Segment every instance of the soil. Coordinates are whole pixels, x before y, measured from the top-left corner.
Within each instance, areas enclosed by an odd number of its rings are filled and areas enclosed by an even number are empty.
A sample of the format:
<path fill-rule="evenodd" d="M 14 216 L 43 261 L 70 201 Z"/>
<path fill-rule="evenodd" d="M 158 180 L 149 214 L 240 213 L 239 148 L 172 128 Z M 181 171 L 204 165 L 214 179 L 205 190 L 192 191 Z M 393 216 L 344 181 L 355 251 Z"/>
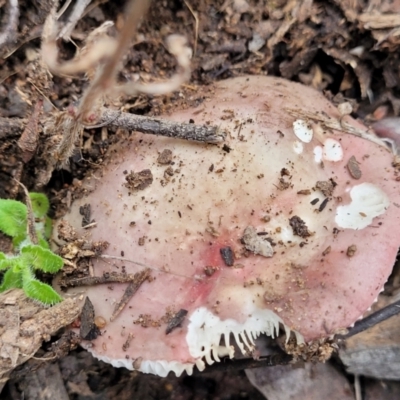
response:
<path fill-rule="evenodd" d="M 146 82 L 163 80 L 175 74 L 176 61 L 167 51 L 163 41 L 168 34 L 177 33 L 186 36 L 193 50 L 191 79 L 178 91 L 166 96 L 137 96 L 112 104 L 114 108 L 141 115 L 154 116 L 165 114 L 177 107 L 189 107 L 201 104 L 212 82 L 246 74 L 273 75 L 304 83 L 324 92 L 336 105 L 348 101 L 352 106 L 352 115 L 368 124 L 387 117 L 400 115 L 400 77 L 398 21 L 386 17 L 400 12 L 400 2 L 387 0 L 352 0 L 306 1 L 286 0 L 263 1 L 257 0 L 219 0 L 209 1 L 187 0 L 162 0 L 152 4 L 129 51 L 125 54 L 118 78 L 121 83 L 134 78 Z M 68 157 L 68 163 L 50 162 L 52 145 L 64 132 L 44 130 L 44 125 L 60 112 L 76 105 L 89 82 L 83 73 L 76 77 L 52 76 L 42 64 L 39 52 L 44 21 L 50 11 L 52 2 L 35 0 L 27 2 L 21 0 L 19 23 L 0 50 L 0 198 L 24 199 L 14 178 L 21 182 L 30 190 L 43 190 L 51 200 L 51 216 L 55 218 L 62 216 L 75 196 L 79 195 L 77 188 L 85 174 L 101 165 L 103 154 L 115 139 L 111 130 L 105 135 L 101 127 L 84 131 L 78 147 Z M 46 362 L 34 373 L 31 368 L 38 368 L 37 362 L 27 366 L 24 373 L 18 370 L 3 389 L 2 398 L 19 399 L 32 388 L 41 386 L 32 377 L 44 368 L 56 368 L 60 384 L 71 399 L 261 399 L 265 398 L 248 381 L 243 371 L 205 373 L 192 376 L 159 378 L 112 367 L 92 358 L 87 352 L 77 349 L 53 362 Z M 69 42 L 58 41 L 62 59 L 70 59 L 91 31 L 107 20 L 115 21 L 115 35 L 123 24 L 124 4 L 103 0 L 98 0 L 88 7 L 89 11 L 78 23 Z M 1 26 L 5 26 L 9 14 L 7 1 L 0 1 Z M 10 251 L 9 239 L 0 235 L 0 251 Z M 50 343 L 44 343 L 36 357 L 46 354 Z M 44 390 L 38 391 L 38 398 L 47 398 Z M 62 330 L 50 342 L 61 339 Z M 44 379 L 53 379 L 50 373 L 44 375 Z M 140 185 L 144 185 L 143 177 L 138 177 Z M 400 282 L 396 277 L 391 282 Z"/>

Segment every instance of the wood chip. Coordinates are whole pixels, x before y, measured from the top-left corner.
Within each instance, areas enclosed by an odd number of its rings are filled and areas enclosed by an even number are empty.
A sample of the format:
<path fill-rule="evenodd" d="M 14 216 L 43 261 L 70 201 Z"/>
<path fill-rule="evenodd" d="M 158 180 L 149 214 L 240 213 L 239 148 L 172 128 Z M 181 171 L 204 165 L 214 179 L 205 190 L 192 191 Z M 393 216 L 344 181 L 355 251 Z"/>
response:
<path fill-rule="evenodd" d="M 84 305 L 82 310 L 80 328 L 80 337 L 85 340 L 93 340 L 97 338 L 100 334 L 100 330 L 99 329 L 94 322 L 95 318 L 95 313 L 93 305 L 89 298 L 90 297 L 86 297 Z"/>
<path fill-rule="evenodd" d="M 188 312 L 188 311 L 184 309 L 180 309 L 168 322 L 168 324 L 165 332 L 167 336 L 169 334 L 173 331 L 173 330 L 181 326 L 182 323 Z"/>
<path fill-rule="evenodd" d="M 355 156 L 351 156 L 347 164 L 347 167 L 351 176 L 355 179 L 360 179 L 362 175 L 359 165 L 359 164 L 356 159 Z"/>

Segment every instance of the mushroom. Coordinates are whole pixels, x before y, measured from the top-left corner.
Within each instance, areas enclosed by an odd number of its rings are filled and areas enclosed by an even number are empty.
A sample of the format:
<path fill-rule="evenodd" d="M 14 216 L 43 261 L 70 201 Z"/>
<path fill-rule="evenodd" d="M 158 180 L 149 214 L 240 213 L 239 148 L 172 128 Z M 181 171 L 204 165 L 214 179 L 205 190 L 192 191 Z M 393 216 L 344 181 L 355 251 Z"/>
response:
<path fill-rule="evenodd" d="M 166 376 L 170 371 L 191 373 L 195 365 L 201 370 L 224 356 L 234 357 L 234 343 L 244 353 L 254 349 L 254 340 L 263 333 L 275 338 L 283 328 L 288 336 L 293 332 L 299 343 L 327 337 L 355 322 L 374 302 L 391 272 L 400 242 L 400 236 L 396 234 L 400 225 L 400 184 L 396 179 L 397 172 L 392 165 L 393 155 L 379 139 L 366 140 L 372 136 L 361 124 L 346 116 L 344 121 L 336 108 L 313 89 L 277 78 L 254 76 L 231 79 L 217 83 L 211 96 L 197 108 L 174 112 L 169 118 L 180 121 L 219 125 L 228 135 L 224 145 L 207 145 L 134 133 L 118 142 L 109 152 L 103 167 L 85 179 L 85 194 L 73 203 L 70 213 L 65 217 L 78 233 L 93 241 L 106 241 L 111 243 L 103 255 L 92 261 L 95 276 L 122 271 L 147 274 L 125 307 L 120 301 L 129 283 L 85 287 L 84 292 L 93 304 L 95 316 L 102 321 L 97 338 L 82 343 L 94 356 L 115 366 Z M 81 209 L 91 205 L 92 228 L 83 230 Z M 359 176 L 355 179 L 348 164 L 350 159 L 358 164 Z M 345 127 L 346 131 L 330 129 L 338 124 Z"/>

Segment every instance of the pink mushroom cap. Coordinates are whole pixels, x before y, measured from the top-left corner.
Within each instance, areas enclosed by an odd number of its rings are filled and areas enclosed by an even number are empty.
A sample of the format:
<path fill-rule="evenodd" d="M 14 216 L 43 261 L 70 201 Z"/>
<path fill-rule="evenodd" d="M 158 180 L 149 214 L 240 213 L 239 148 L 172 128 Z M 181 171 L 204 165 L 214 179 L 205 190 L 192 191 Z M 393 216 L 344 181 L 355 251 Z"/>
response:
<path fill-rule="evenodd" d="M 97 339 L 83 344 L 97 357 L 112 364 L 164 376 L 170 371 L 191 373 L 195 364 L 200 370 L 225 355 L 234 356 L 233 341 L 244 352 L 253 350 L 255 338 L 262 334 L 276 336 L 281 326 L 288 336 L 292 330 L 299 341 L 308 341 L 328 336 L 354 323 L 374 302 L 391 272 L 400 242 L 400 191 L 393 163 L 393 155 L 385 146 L 345 132 L 326 128 L 326 121 L 340 122 L 341 117 L 337 109 L 315 90 L 279 78 L 253 76 L 230 79 L 216 84 L 214 94 L 197 108 L 175 112 L 167 118 L 177 121 L 217 125 L 228 134 L 224 145 L 208 145 L 137 133 L 133 133 L 110 151 L 102 169 L 86 178 L 87 195 L 74 202 L 66 218 L 81 234 L 94 241 L 108 241 L 110 245 L 105 253 L 112 258 L 93 259 L 94 275 L 125 269 L 127 273 L 136 273 L 149 266 L 153 280 L 144 282 L 121 313 L 111 322 L 111 316 L 127 285 L 122 283 L 88 287 L 84 291 L 93 303 L 96 315 L 104 318 L 107 322 Z M 150 169 L 152 177 L 141 190 L 128 187 L 126 178 L 132 172 L 136 173 Z M 79 208 L 89 203 L 96 226 L 86 231 L 81 228 L 82 217 Z M 188 315 L 167 335 L 167 316 L 186 309 Z M 346 125 L 365 136 L 370 135 L 363 126 L 346 115 Z"/>

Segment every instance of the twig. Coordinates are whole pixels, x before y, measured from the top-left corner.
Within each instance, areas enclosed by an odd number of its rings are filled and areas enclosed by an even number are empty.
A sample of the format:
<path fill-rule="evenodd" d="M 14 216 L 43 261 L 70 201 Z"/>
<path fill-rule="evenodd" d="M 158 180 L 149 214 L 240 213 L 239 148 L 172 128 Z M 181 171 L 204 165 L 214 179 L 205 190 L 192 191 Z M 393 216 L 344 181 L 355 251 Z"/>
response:
<path fill-rule="evenodd" d="M 116 304 L 113 312 L 111 318 L 110 316 L 110 321 L 114 321 L 124 308 L 143 283 L 147 280 L 151 280 L 151 269 L 146 269 L 135 274 L 134 280 L 129 284 L 124 293 L 120 301 Z"/>
<path fill-rule="evenodd" d="M 128 2 L 128 7 L 126 11 L 126 17 L 123 29 L 118 39 L 116 48 L 113 50 L 104 66 L 95 78 L 88 90 L 84 94 L 80 106 L 80 112 L 83 121 L 87 115 L 94 107 L 96 100 L 109 90 L 111 86 L 115 85 L 115 77 L 117 73 L 117 68 L 136 30 L 143 15 L 145 15 L 150 3 L 148 0 L 136 0 Z"/>
<path fill-rule="evenodd" d="M 338 339 L 345 339 L 355 335 L 368 329 L 379 323 L 383 322 L 391 317 L 400 313 L 400 300 L 399 300 L 391 304 L 355 323 L 353 327 L 349 329 L 347 334 L 337 336 Z"/>
<path fill-rule="evenodd" d="M 223 142 L 226 136 L 224 132 L 219 131 L 219 128 L 215 126 L 210 126 L 181 123 L 126 113 L 122 113 L 115 111 L 105 109 L 102 114 L 98 122 L 94 127 L 104 126 L 127 129 L 127 130 L 176 138 L 203 142 L 215 144 Z M 92 126 L 84 126 L 89 130 Z"/>
<path fill-rule="evenodd" d="M 136 278 L 135 274 L 126 274 L 116 273 L 110 272 L 112 273 L 105 273 L 101 276 L 89 276 L 81 278 L 77 278 L 66 280 L 61 282 L 60 285 L 64 287 L 73 287 L 90 286 L 103 284 L 110 283 L 125 283 L 134 281 Z"/>
<path fill-rule="evenodd" d="M 6 18 L 7 24 L 4 29 L 0 34 L 0 46 L 1 46 L 13 40 L 13 36 L 17 29 L 18 22 L 19 16 L 19 9 L 18 0 L 9 0 L 9 7 L 8 18 Z"/>
<path fill-rule="evenodd" d="M 361 389 L 360 379 L 359 375 L 355 375 L 354 378 L 354 386 L 355 390 L 356 400 L 362 400 L 362 396 Z"/>
<path fill-rule="evenodd" d="M 83 14 L 87 6 L 91 0 L 78 0 L 75 5 L 73 10 L 69 16 L 67 20 L 66 25 L 63 27 L 58 35 L 58 38 L 69 39 L 70 36 L 76 24 Z M 58 19 L 66 8 L 62 7 L 64 8 L 58 13 Z"/>
<path fill-rule="evenodd" d="M 191 6 L 187 0 L 184 0 L 184 2 L 187 7 L 191 13 L 195 21 L 195 40 L 193 50 L 193 56 L 195 56 L 196 55 L 198 38 L 199 22 L 199 20 L 196 12 L 194 12 Z"/>

